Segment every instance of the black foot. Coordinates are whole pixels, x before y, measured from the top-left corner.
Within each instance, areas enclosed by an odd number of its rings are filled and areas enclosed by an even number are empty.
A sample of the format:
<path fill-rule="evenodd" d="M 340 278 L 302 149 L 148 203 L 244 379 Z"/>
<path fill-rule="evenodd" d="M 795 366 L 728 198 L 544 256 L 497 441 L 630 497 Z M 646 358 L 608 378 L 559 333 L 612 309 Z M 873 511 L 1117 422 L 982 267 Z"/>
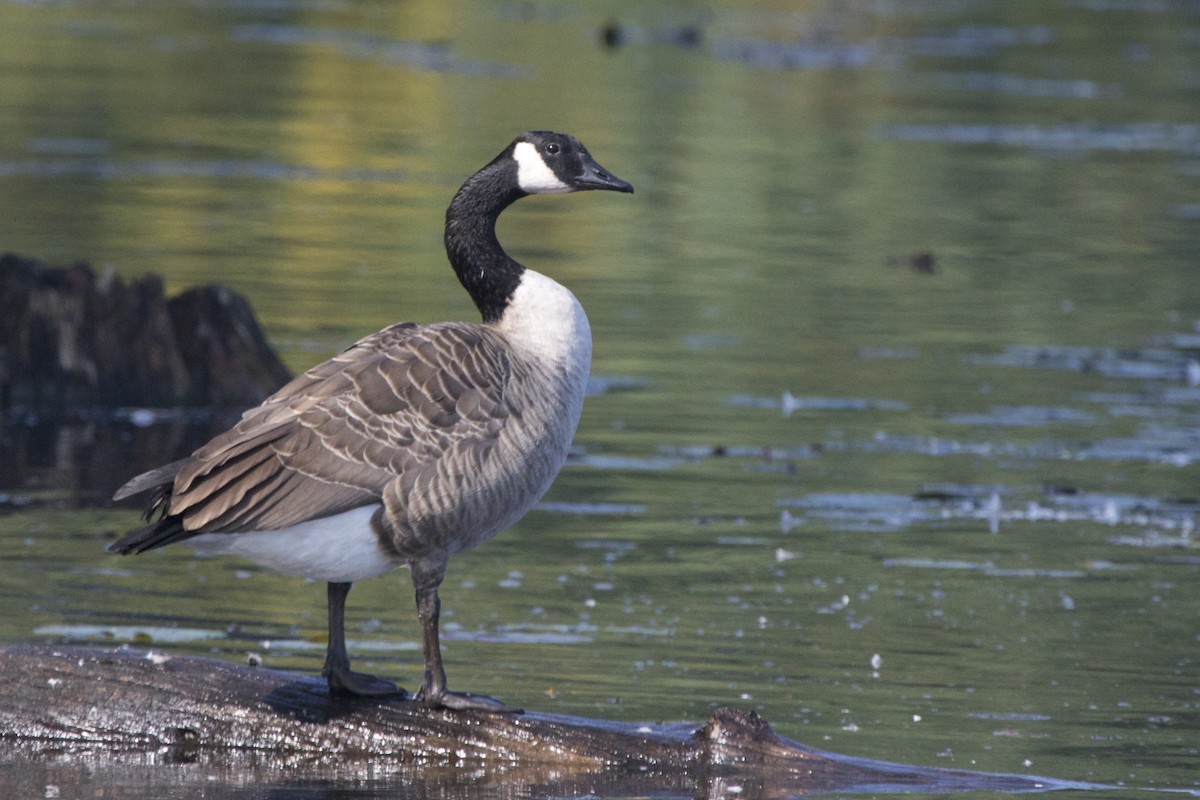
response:
<path fill-rule="evenodd" d="M 493 712 L 500 712 L 521 713 L 519 709 L 511 709 L 498 699 L 485 695 L 462 692 L 443 691 L 436 694 L 429 694 L 423 691 L 418 693 L 416 699 L 428 708 L 445 708 L 453 710 L 475 710 Z"/>
<path fill-rule="evenodd" d="M 397 697 L 404 700 L 409 696 L 406 691 L 389 681 L 370 675 L 347 670 L 327 673 L 326 677 L 331 695 L 338 696 L 365 697 Z"/>

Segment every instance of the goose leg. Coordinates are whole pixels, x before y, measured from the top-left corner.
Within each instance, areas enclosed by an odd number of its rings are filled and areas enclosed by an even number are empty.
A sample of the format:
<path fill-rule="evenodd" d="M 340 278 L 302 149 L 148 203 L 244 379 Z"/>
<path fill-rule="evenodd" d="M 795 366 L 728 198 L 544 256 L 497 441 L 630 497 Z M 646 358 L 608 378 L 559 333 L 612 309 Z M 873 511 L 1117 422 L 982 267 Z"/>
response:
<path fill-rule="evenodd" d="M 416 601 L 418 616 L 422 629 L 425 667 L 422 685 L 415 698 L 431 709 L 442 707 L 457 710 L 467 710 L 502 711 L 509 710 L 502 702 L 489 696 L 463 692 L 452 692 L 447 689 L 446 678 L 440 651 L 439 626 L 440 604 L 438 588 L 445 574 L 445 560 L 441 559 L 439 564 L 414 561 L 410 565 L 416 591 Z"/>
<path fill-rule="evenodd" d="M 344 625 L 345 601 L 352 584 L 330 582 L 327 586 L 328 612 L 328 640 L 327 657 L 321 674 L 326 678 L 331 695 L 377 697 L 394 695 L 407 696 L 406 692 L 391 682 L 369 675 L 351 671 L 345 644 Z"/>

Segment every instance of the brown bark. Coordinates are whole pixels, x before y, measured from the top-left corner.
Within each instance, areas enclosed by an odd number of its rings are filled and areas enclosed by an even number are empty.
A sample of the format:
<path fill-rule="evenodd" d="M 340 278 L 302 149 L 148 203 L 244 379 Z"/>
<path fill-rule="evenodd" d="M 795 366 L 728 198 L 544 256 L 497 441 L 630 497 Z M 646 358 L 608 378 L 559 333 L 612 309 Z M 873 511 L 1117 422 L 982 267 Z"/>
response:
<path fill-rule="evenodd" d="M 61 787 L 85 772 L 93 781 L 98 771 L 109 776 L 106 786 L 136 795 L 136 784 L 147 781 L 147 768 L 180 764 L 158 779 L 181 785 L 192 779 L 200 787 L 215 774 L 272 785 L 301 785 L 314 781 L 420 782 L 429 796 L 485 794 L 556 795 L 638 795 L 780 797 L 837 790 L 1024 791 L 1065 787 L 1069 784 L 1039 778 L 914 767 L 840 756 L 779 737 L 756 713 L 721 708 L 704 724 L 637 725 L 531 712 L 494 713 L 430 710 L 410 701 L 384 703 L 331 698 L 320 679 L 215 660 L 127 649 L 0 645 L 0 735 L 8 760 L 23 763 L 22 769 L 0 769 L 0 796 L 13 796 L 5 779 L 30 781 L 30 769 Z"/>

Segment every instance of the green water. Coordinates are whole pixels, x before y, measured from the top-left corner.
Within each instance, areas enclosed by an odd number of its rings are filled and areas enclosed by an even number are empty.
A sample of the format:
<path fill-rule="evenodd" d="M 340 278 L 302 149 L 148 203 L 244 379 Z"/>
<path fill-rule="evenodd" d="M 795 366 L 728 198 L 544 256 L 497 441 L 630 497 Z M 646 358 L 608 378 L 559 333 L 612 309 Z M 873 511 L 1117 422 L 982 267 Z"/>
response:
<path fill-rule="evenodd" d="M 0 3 L 0 248 L 60 263 L 83 259 L 127 277 L 159 271 L 172 291 L 219 280 L 246 294 L 285 361 L 298 371 L 392 321 L 474 318 L 441 253 L 441 215 L 456 186 L 525 128 L 569 130 L 637 193 L 527 199 L 504 216 L 499 234 L 515 257 L 572 287 L 590 314 L 595 342 L 594 374 L 610 383 L 587 401 L 573 457 L 539 510 L 489 544 L 454 560 L 442 594 L 450 685 L 496 695 L 519 707 L 624 720 L 702 719 L 718 704 L 757 708 L 780 733 L 829 750 L 901 762 L 1200 792 L 1200 552 L 1191 531 L 1200 502 L 1200 17 L 1190 3 L 1046 2 L 811 3 L 285 3 Z M 92 504 L 134 472 L 103 422 L 42 434 L 10 418 L 0 439 L 8 482 L 0 523 L 0 641 L 130 642 L 316 673 L 323 657 L 324 588 L 178 548 L 125 560 L 103 554 L 103 543 L 135 522 L 134 511 Z M 418 629 L 404 573 L 357 584 L 347 613 L 356 663 L 413 687 L 419 671 Z M 602 47 L 600 29 L 616 20 L 624 46 Z M 933 253 L 933 273 L 909 267 L 914 254 Z"/>

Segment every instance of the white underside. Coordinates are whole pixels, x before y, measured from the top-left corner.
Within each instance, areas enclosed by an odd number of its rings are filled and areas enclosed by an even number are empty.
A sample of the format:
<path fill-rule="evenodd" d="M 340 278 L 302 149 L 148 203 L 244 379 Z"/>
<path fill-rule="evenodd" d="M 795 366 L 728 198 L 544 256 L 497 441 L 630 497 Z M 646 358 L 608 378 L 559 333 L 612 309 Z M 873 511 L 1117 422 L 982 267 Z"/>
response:
<path fill-rule="evenodd" d="M 313 520 L 286 529 L 225 534 L 205 534 L 187 540 L 203 553 L 217 555 L 234 555 L 285 574 L 331 582 L 351 582 L 377 576 L 404 563 L 382 549 L 369 521 L 380 505 L 372 505 L 354 509 L 337 515 Z"/>

